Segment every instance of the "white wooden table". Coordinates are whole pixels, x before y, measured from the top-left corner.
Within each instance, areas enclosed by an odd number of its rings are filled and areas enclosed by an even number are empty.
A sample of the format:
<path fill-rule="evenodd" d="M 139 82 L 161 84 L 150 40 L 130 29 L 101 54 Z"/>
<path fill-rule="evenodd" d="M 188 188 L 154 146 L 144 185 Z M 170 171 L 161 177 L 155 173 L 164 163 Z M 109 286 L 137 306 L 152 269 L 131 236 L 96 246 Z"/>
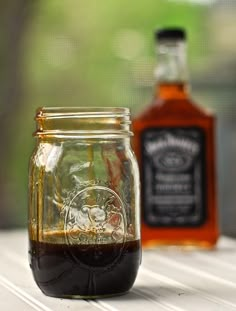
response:
<path fill-rule="evenodd" d="M 50 298 L 42 294 L 34 282 L 28 263 L 27 252 L 27 231 L 0 231 L 0 311 L 23 311 L 34 310 L 43 311 L 82 310 L 93 311 L 98 310 L 111 311 L 124 310 L 144 311 L 161 310 L 176 311 L 199 311 L 236 310 L 236 240 L 223 237 L 219 241 L 217 250 L 212 251 L 183 251 L 176 249 L 156 249 L 143 252 L 143 262 L 133 289 L 127 295 L 99 300 L 74 300 Z"/>

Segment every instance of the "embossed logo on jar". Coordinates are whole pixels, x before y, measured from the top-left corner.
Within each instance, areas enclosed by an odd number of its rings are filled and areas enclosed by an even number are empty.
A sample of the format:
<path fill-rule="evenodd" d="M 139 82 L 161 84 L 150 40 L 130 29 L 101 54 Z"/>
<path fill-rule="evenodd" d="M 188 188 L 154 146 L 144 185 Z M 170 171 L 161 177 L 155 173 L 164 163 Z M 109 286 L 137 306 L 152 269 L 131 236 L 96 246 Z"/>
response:
<path fill-rule="evenodd" d="M 112 263 L 122 249 L 116 247 L 119 243 L 120 247 L 126 240 L 126 217 L 123 203 L 118 195 L 112 190 L 103 186 L 94 186 L 92 187 L 88 187 L 78 192 L 71 201 L 65 216 L 65 234 L 68 245 L 79 245 L 85 250 L 85 258 L 76 258 L 81 262 L 87 263 L 89 258 L 86 258 L 86 250 L 93 248 L 94 250 L 93 263 L 94 266 L 99 266 L 100 257 L 104 262 L 104 245 L 112 245 L 114 249 L 113 254 L 114 255 L 107 259 Z"/>

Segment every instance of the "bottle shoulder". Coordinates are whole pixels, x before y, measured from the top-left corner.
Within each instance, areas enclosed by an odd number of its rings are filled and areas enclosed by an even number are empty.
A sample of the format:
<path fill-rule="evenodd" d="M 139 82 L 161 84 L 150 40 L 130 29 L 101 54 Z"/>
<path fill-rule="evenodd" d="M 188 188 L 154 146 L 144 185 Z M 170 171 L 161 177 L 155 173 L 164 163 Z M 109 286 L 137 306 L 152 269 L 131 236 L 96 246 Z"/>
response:
<path fill-rule="evenodd" d="M 164 100 L 160 98 L 155 98 L 150 105 L 145 108 L 141 113 L 134 118 L 134 122 L 137 121 L 143 121 L 143 122 L 155 120 L 157 121 L 161 119 L 162 120 L 166 119 L 167 120 L 176 120 L 180 119 L 182 120 L 186 119 L 187 120 L 192 119 L 190 120 L 199 119 L 214 119 L 215 117 L 213 113 L 207 109 L 196 104 L 193 100 L 189 98 L 183 99 L 177 99 L 173 98 L 173 99 Z"/>

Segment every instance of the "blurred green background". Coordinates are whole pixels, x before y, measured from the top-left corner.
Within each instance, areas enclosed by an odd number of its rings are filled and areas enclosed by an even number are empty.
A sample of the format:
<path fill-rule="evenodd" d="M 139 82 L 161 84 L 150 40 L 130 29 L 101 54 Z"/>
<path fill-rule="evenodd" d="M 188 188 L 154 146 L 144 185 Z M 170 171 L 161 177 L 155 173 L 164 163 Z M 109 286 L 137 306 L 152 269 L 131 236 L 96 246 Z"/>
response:
<path fill-rule="evenodd" d="M 153 73 L 156 62 L 153 35 L 155 28 L 166 26 L 183 26 L 187 30 L 189 47 L 188 51 L 192 90 L 192 95 L 199 104 L 214 110 L 218 116 L 217 142 L 218 164 L 219 206 L 222 233 L 236 236 L 236 204 L 236 170 L 235 166 L 236 150 L 236 6 L 236 0 L 151 0 L 129 1 L 61 0 L 39 1 L 27 0 L 9 0 L 0 2 L 0 158 L 0 228 L 11 228 L 27 226 L 27 179 L 29 158 L 34 146 L 34 139 L 32 135 L 35 126 L 33 118 L 37 107 L 42 106 L 126 106 L 131 108 L 134 115 L 151 101 L 154 81 Z"/>

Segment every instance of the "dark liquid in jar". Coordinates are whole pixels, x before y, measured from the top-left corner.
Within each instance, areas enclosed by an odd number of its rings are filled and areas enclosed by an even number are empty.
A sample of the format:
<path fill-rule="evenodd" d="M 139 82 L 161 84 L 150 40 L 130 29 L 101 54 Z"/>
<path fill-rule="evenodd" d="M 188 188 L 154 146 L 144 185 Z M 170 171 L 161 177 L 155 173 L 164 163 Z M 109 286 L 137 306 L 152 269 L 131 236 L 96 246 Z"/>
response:
<path fill-rule="evenodd" d="M 77 244 L 73 245 L 51 243 L 45 242 L 38 242 L 30 239 L 30 248 L 29 252 L 30 258 L 30 265 L 33 272 L 34 278 L 40 289 L 47 295 L 57 297 L 84 296 L 94 297 L 103 295 L 106 296 L 119 294 L 127 292 L 132 286 L 135 280 L 141 259 L 141 245 L 139 240 L 125 242 L 125 243 L 86 245 Z"/>

